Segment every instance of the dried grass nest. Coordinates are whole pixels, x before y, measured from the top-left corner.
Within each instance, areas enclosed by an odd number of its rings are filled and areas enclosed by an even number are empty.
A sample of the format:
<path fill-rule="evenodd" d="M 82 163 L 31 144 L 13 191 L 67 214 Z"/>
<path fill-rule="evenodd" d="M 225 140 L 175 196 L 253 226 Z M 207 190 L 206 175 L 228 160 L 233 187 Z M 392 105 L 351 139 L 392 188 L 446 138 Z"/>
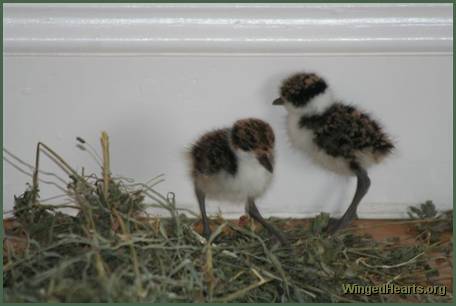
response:
<path fill-rule="evenodd" d="M 271 222 L 284 231 L 292 244 L 287 248 L 270 240 L 270 236 L 258 226 L 243 218 L 236 222 L 228 221 L 219 216 L 212 222 L 214 230 L 209 242 L 200 235 L 196 214 L 178 209 L 173 192 L 164 197 L 152 188 L 161 178 L 144 184 L 110 176 L 109 145 L 107 134 L 102 133 L 102 177 L 78 173 L 45 144 L 39 144 L 33 182 L 23 194 L 15 199 L 13 226 L 6 231 L 4 238 L 4 302 L 390 302 L 405 301 L 428 302 L 450 302 L 453 296 L 449 291 L 446 296 L 432 295 L 364 295 L 344 294 L 342 284 L 376 285 L 383 284 L 409 284 L 439 285 L 437 269 L 429 264 L 431 257 L 438 253 L 449 261 L 452 255 L 452 241 L 441 242 L 441 235 L 452 231 L 452 212 L 437 213 L 431 201 L 410 209 L 410 221 L 416 232 L 416 243 L 404 245 L 393 239 L 378 241 L 367 235 L 356 233 L 349 229 L 330 236 L 322 232 L 330 217 L 323 213 L 311 220 L 308 226 L 287 226 L 289 220 L 272 218 Z M 39 153 L 42 149 L 55 159 L 70 177 L 66 192 L 73 202 L 62 205 L 48 205 L 40 201 L 38 181 Z M 162 208 L 170 214 L 167 218 L 152 217 L 146 212 L 149 207 Z M 75 215 L 63 213 L 60 208 L 74 208 L 79 212 Z M 80 145 L 86 142 L 79 138 Z"/>

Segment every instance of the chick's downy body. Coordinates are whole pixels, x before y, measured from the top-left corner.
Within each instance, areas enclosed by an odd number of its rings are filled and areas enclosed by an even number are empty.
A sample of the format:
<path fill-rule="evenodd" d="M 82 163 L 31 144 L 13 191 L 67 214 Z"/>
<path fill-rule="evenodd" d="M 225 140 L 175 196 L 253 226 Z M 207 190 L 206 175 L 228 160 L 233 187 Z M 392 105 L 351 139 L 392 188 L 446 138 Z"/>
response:
<path fill-rule="evenodd" d="M 271 167 L 269 170 L 259 162 L 258 153 L 251 151 L 245 151 L 235 147 L 230 139 L 231 137 L 232 129 L 221 129 L 207 133 L 196 142 L 191 151 L 193 164 L 192 169 L 192 177 L 196 186 L 206 194 L 207 198 L 211 199 L 231 201 L 235 202 L 244 201 L 248 198 L 257 198 L 264 194 L 272 180 L 273 162 L 274 154 L 273 147 L 268 148 L 266 155 L 270 161 Z M 271 131 L 265 131 L 274 137 Z"/>
<path fill-rule="evenodd" d="M 349 105 L 345 105 L 339 102 L 336 102 L 320 113 L 309 115 L 301 115 L 292 112 L 288 114 L 287 127 L 290 140 L 293 146 L 310 156 L 321 165 L 336 173 L 353 175 L 350 165 L 350 161 L 356 161 L 362 168 L 369 169 L 372 165 L 380 163 L 390 152 L 394 148 L 387 135 L 382 131 L 380 126 L 366 114 Z"/>
<path fill-rule="evenodd" d="M 313 73 L 303 73 L 294 75 L 285 80 L 281 88 L 281 98 L 277 99 L 275 104 L 283 104 L 288 111 L 287 126 L 288 134 L 292 145 L 301 151 L 309 155 L 323 166 L 335 172 L 346 174 L 354 174 L 349 165 L 351 161 L 356 161 L 362 168 L 367 168 L 382 161 L 394 147 L 388 136 L 383 131 L 379 124 L 366 113 L 353 106 L 345 104 L 341 101 L 335 99 L 325 80 Z"/>
<path fill-rule="evenodd" d="M 236 121 L 231 128 L 221 129 L 206 133 L 195 142 L 189 154 L 191 162 L 191 173 L 203 220 L 204 234 L 208 238 L 210 234 L 205 208 L 205 198 L 239 202 L 245 201 L 246 212 L 253 218 L 259 222 L 283 242 L 283 237 L 277 230 L 263 219 L 255 205 L 255 200 L 265 193 L 272 181 L 274 166 L 274 133 L 269 124 L 259 119 L 251 118 Z"/>
<path fill-rule="evenodd" d="M 287 78 L 283 83 L 280 89 L 280 98 L 276 99 L 273 104 L 282 105 L 287 109 L 287 129 L 290 141 L 295 148 L 309 156 L 319 164 L 336 173 L 350 175 L 355 175 L 358 179 L 357 189 L 351 205 L 339 222 L 334 223 L 330 231 L 334 231 L 348 224 L 356 215 L 357 206 L 369 188 L 370 180 L 366 171 L 372 165 L 380 163 L 395 148 L 389 137 L 383 130 L 379 124 L 366 113 L 353 106 L 345 104 L 335 99 L 325 80 L 314 73 L 298 73 Z"/>

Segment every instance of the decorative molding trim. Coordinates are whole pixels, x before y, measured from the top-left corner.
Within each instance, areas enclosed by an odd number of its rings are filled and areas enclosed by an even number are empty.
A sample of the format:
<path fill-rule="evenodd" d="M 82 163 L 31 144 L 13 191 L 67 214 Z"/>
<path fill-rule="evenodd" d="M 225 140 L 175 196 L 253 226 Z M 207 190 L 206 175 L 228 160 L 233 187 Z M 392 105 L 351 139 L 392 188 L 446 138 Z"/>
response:
<path fill-rule="evenodd" d="M 451 54 L 453 43 L 453 9 L 451 4 L 251 4 L 134 4 L 4 4 L 3 20 L 4 49 L 5 55 L 38 54 L 135 54 L 151 55 L 164 54 L 299 54 L 418 53 L 438 53 Z"/>

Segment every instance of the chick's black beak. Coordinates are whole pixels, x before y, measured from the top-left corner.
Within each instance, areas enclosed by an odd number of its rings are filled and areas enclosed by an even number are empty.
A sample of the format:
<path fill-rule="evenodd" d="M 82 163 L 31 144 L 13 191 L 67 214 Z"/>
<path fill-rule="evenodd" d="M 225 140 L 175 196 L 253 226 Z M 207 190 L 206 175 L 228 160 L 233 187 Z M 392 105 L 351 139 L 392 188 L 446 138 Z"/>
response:
<path fill-rule="evenodd" d="M 273 164 L 271 159 L 268 155 L 264 154 L 260 155 L 257 158 L 260 164 L 267 170 L 271 173 L 273 173 Z"/>
<path fill-rule="evenodd" d="M 282 105 L 284 104 L 284 100 L 283 102 L 282 98 L 278 98 L 274 100 L 272 104 L 275 105 Z"/>

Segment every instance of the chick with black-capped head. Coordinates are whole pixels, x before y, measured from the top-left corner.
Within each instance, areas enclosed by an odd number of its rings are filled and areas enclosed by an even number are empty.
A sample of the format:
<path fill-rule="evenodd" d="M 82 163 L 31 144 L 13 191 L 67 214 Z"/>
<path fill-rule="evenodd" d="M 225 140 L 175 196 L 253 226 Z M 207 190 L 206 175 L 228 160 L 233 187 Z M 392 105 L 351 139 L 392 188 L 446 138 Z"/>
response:
<path fill-rule="evenodd" d="M 198 201 L 203 223 L 203 234 L 208 240 L 211 234 L 205 207 L 205 198 L 236 202 L 242 201 L 246 203 L 245 209 L 249 216 L 261 224 L 282 243 L 286 242 L 284 236 L 261 216 L 255 204 L 255 199 L 263 195 L 270 185 L 273 176 L 274 162 L 274 148 L 275 138 L 274 133 L 269 124 L 259 119 L 249 118 L 236 121 L 231 128 L 220 129 L 209 132 L 200 137 L 193 145 L 189 153 L 191 164 L 191 175 L 193 180 L 195 193 Z"/>
<path fill-rule="evenodd" d="M 370 181 L 366 169 L 373 165 L 381 162 L 394 148 L 393 143 L 377 122 L 368 115 L 353 106 L 345 104 L 335 99 L 326 81 L 315 73 L 297 73 L 284 80 L 280 89 L 280 97 L 273 102 L 274 105 L 283 105 L 287 111 L 287 130 L 289 138 L 293 146 L 311 157 L 320 164 L 331 170 L 340 174 L 357 176 L 357 187 L 352 202 L 342 217 L 338 220 L 330 222 L 327 230 L 332 233 L 348 225 L 356 216 L 357 208 L 360 202 L 367 192 L 370 186 Z"/>

